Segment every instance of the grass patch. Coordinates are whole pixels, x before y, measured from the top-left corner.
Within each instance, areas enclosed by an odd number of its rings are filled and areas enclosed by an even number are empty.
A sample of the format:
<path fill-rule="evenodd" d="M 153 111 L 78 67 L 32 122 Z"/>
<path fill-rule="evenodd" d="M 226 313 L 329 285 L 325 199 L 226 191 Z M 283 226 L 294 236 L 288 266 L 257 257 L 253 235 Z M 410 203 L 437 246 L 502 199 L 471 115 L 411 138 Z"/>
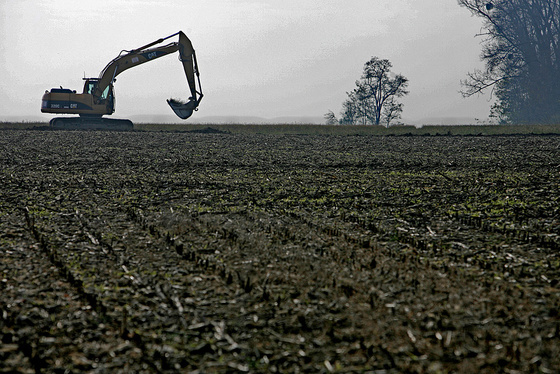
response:
<path fill-rule="evenodd" d="M 412 126 L 398 126 L 387 128 L 380 126 L 343 126 L 306 124 L 277 124 L 267 125 L 249 124 L 245 125 L 240 124 L 134 124 L 135 130 L 144 131 L 198 131 L 210 128 L 234 134 L 259 134 L 282 135 L 293 134 L 312 135 L 363 135 L 386 136 L 431 136 L 454 135 L 527 135 L 533 134 L 537 135 L 548 134 L 560 135 L 560 125 L 487 125 L 479 126 L 475 125 L 469 126 L 426 126 L 419 128 Z"/>
<path fill-rule="evenodd" d="M 1 130 L 24 129 L 39 129 L 46 128 L 50 125 L 49 124 L 48 122 L 32 122 L 34 121 L 26 122 L 28 121 L 20 122 L 10 122 L 8 121 L 4 122 L 0 121 L 0 128 Z"/>
<path fill-rule="evenodd" d="M 133 129 L 137 131 L 164 131 L 209 133 L 254 134 L 285 135 L 361 135 L 384 136 L 475 136 L 502 135 L 560 135 L 560 124 L 548 125 L 467 125 L 463 126 L 431 125 L 418 128 L 411 126 L 398 126 L 387 128 L 380 126 L 352 126 L 305 124 L 168 124 L 136 123 Z M 47 122 L 0 122 L 0 129 L 43 129 L 49 126 Z M 207 131 L 210 129 L 215 131 Z"/>

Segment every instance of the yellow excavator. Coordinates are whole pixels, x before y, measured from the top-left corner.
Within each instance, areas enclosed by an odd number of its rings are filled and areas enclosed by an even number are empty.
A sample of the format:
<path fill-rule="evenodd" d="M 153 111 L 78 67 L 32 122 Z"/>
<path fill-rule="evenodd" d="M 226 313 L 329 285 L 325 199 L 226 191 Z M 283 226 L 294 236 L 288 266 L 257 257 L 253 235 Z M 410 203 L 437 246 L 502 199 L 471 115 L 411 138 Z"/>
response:
<path fill-rule="evenodd" d="M 181 31 L 133 50 L 124 50 L 104 68 L 98 78 L 84 78 L 85 82 L 82 94 L 75 91 L 60 87 L 45 92 L 42 98 L 41 112 L 45 113 L 66 114 L 78 114 L 80 117 L 61 117 L 53 118 L 50 122 L 51 128 L 74 129 L 113 129 L 126 130 L 133 129 L 133 124 L 130 120 L 102 118 L 103 115 L 111 115 L 115 110 L 114 82 L 119 74 L 126 70 L 175 52 L 179 52 L 179 59 L 183 65 L 191 95 L 186 103 L 175 99 L 168 99 L 167 102 L 179 118 L 186 119 L 190 117 L 194 111 L 198 110 L 198 106 L 203 96 L 200 84 L 200 80 L 196 55 L 191 42 L 183 32 Z M 157 47 L 154 46 L 178 35 L 180 41 Z"/>

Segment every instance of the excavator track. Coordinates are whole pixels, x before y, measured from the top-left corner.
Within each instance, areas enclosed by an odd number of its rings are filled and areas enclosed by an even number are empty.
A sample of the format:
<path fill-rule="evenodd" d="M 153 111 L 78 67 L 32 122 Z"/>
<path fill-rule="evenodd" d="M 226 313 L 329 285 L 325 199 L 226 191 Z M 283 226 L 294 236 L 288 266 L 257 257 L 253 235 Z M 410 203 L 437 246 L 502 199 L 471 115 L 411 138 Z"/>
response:
<path fill-rule="evenodd" d="M 48 123 L 52 129 L 75 130 L 106 130 L 129 131 L 134 129 L 134 125 L 130 120 L 122 119 L 113 119 L 97 117 L 96 118 L 80 117 L 58 117 L 53 119 Z"/>

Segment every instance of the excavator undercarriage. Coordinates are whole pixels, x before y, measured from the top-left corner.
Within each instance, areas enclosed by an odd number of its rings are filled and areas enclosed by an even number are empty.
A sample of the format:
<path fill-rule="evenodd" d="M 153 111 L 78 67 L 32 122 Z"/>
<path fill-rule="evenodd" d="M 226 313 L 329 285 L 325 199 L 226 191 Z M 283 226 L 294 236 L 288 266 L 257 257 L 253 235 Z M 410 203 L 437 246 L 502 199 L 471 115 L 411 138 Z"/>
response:
<path fill-rule="evenodd" d="M 179 51 L 179 57 L 185 72 L 190 93 L 190 98 L 186 101 L 171 99 L 166 101 L 179 118 L 186 119 L 190 117 L 194 111 L 198 110 L 198 106 L 203 96 L 201 89 L 197 62 L 195 52 L 190 41 L 183 32 L 180 31 L 172 35 L 160 39 L 136 49 L 123 51 L 105 67 L 98 78 L 85 78 L 84 88 L 82 93 L 60 87 L 47 90 L 43 96 L 41 111 L 45 113 L 64 114 L 78 114 L 80 117 L 61 117 L 53 118 L 50 122 L 51 128 L 60 129 L 100 129 L 129 130 L 133 129 L 133 124 L 130 120 L 102 118 L 103 115 L 111 115 L 115 110 L 114 84 L 117 75 L 128 69 L 169 54 Z M 152 46 L 178 35 L 179 41 L 156 47 Z"/>
<path fill-rule="evenodd" d="M 98 117 L 57 117 L 50 120 L 49 125 L 51 129 L 68 130 L 78 129 L 91 130 L 116 130 L 120 131 L 133 130 L 134 126 L 130 120 L 126 119 L 117 119 Z"/>

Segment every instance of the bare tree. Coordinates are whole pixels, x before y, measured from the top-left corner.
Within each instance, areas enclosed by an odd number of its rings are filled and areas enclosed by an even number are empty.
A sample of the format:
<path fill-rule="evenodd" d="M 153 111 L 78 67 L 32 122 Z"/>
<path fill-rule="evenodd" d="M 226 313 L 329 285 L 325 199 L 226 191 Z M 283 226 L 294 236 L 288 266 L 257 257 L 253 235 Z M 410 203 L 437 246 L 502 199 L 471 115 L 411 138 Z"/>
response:
<path fill-rule="evenodd" d="M 338 118 L 337 120 L 336 116 L 332 110 L 329 110 L 324 116 L 326 126 L 327 125 L 338 125 L 339 123 Z"/>
<path fill-rule="evenodd" d="M 557 83 L 560 77 L 560 0 L 458 0 L 459 5 L 465 7 L 473 14 L 484 20 L 484 31 L 479 35 L 484 37 L 482 59 L 486 64 L 486 70 L 477 70 L 469 74 L 467 79 L 461 83 L 464 87 L 463 96 L 470 96 L 492 88 L 498 100 L 492 109 L 492 114 L 505 122 L 520 123 L 538 123 L 555 122 L 560 120 L 560 87 Z"/>
<path fill-rule="evenodd" d="M 342 123 L 374 124 L 378 125 L 382 123 L 388 128 L 394 120 L 398 120 L 404 106 L 395 100 L 409 93 L 406 89 L 408 85 L 408 79 L 401 75 L 393 75 L 390 70 L 392 65 L 389 60 L 372 57 L 364 66 L 362 77 L 359 81 L 356 81 L 356 87 L 353 91 L 348 93 L 348 99 L 343 103 Z"/>
<path fill-rule="evenodd" d="M 384 123 L 387 128 L 392 124 L 395 125 L 402 124 L 397 120 L 400 120 L 403 106 L 403 104 L 395 101 L 394 97 L 391 97 L 386 103 L 384 107 L 383 112 Z"/>

